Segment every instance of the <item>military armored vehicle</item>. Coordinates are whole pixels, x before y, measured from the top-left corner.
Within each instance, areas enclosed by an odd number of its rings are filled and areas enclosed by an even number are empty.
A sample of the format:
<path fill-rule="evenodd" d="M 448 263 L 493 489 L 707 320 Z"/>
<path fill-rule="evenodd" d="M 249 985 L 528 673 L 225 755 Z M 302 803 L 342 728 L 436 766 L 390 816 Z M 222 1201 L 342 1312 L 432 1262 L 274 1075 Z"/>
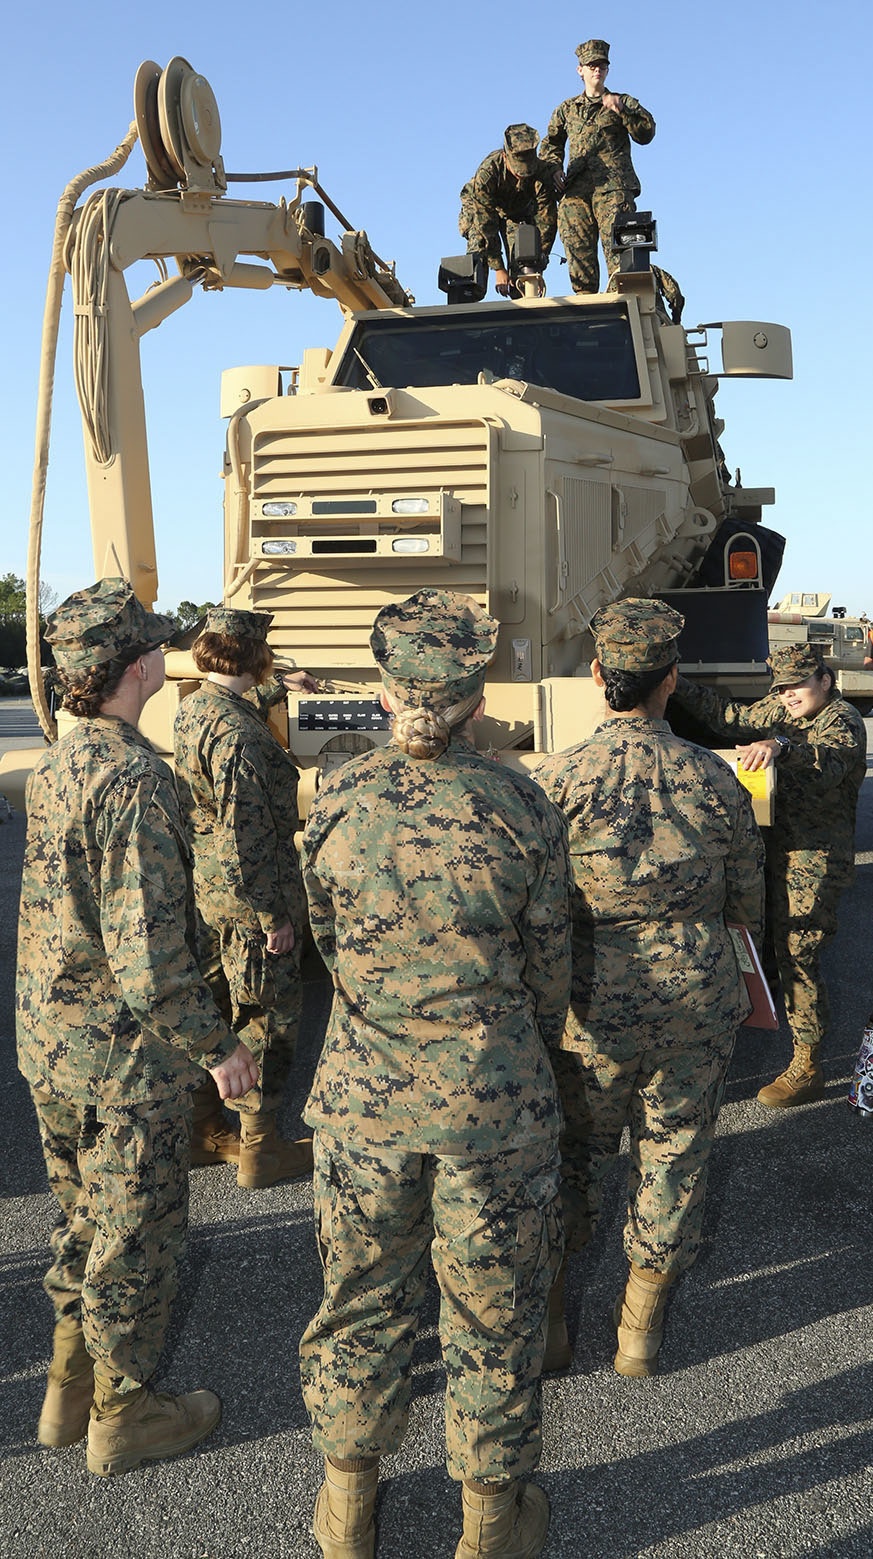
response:
<path fill-rule="evenodd" d="M 752 697 L 766 686 L 767 602 L 781 561 L 783 538 L 760 523 L 774 489 L 741 487 L 726 470 L 715 403 L 719 377 L 792 377 L 790 335 L 783 326 L 746 320 L 684 328 L 662 310 L 646 244 L 632 236 L 610 293 L 415 307 L 393 272 L 325 195 L 312 168 L 276 174 L 293 190 L 277 204 L 229 199 L 217 104 L 206 79 L 179 57 L 162 70 L 151 61 L 140 67 L 135 84 L 136 128 L 148 170 L 146 188 L 98 190 L 79 203 L 86 186 L 117 173 L 136 143 L 133 129 L 114 156 L 70 185 L 61 203 L 47 310 L 51 361 L 65 270 L 73 277 L 76 379 L 84 426 L 95 574 L 125 574 L 146 605 L 159 593 L 139 355 L 139 339 L 202 288 L 306 288 L 339 301 L 345 319 L 335 347 L 306 349 L 296 370 L 261 364 L 227 370 L 220 395 L 226 419 L 224 602 L 273 613 L 271 641 L 281 664 L 306 668 L 320 683 L 319 695 L 290 697 L 277 726 L 301 763 L 304 805 L 322 771 L 389 735 L 367 637 L 379 607 L 426 585 L 474 595 L 503 625 L 478 739 L 505 761 L 526 765 L 582 736 L 600 707 L 589 673 L 592 616 L 601 605 L 628 593 L 661 595 L 684 613 L 683 670 Z M 56 734 L 38 668 L 36 603 L 50 396 L 50 377 L 41 388 L 29 577 L 32 688 L 47 736 Z M 165 692 L 149 704 L 144 728 L 161 750 L 170 751 L 174 711 L 197 677 L 189 653 L 169 650 Z M 149 256 L 161 267 L 161 281 L 131 304 L 124 272 Z M 336 243 L 324 236 L 325 205 L 343 229 Z M 710 342 L 721 336 L 721 368 L 710 364 Z"/>
<path fill-rule="evenodd" d="M 852 703 L 866 716 L 873 708 L 873 629 L 868 619 L 848 617 L 842 607 L 831 607 L 832 595 L 826 592 L 792 592 L 782 598 L 777 608 L 767 613 L 770 649 L 793 643 L 811 643 L 817 645 L 829 667 L 834 671 L 837 688 L 843 698 Z"/>

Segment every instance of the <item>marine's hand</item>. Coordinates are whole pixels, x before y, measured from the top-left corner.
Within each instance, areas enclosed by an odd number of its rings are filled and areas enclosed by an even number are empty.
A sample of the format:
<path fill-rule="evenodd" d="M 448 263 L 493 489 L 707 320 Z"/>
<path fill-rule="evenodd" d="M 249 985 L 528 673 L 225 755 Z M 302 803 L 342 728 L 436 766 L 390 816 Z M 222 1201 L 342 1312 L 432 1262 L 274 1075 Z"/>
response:
<path fill-rule="evenodd" d="M 291 922 L 287 923 L 275 931 L 267 933 L 266 946 L 266 951 L 271 954 L 283 954 L 291 951 L 295 944 L 295 935 L 293 926 Z"/>
<path fill-rule="evenodd" d="M 748 771 L 754 771 L 771 766 L 780 752 L 780 744 L 774 740 L 760 740 L 745 746 L 738 746 L 736 749 L 741 766 Z"/>
<path fill-rule="evenodd" d="M 507 271 L 502 269 L 497 269 L 494 273 L 496 291 L 503 296 L 509 296 L 509 276 Z"/>
<path fill-rule="evenodd" d="M 318 683 L 309 673 L 304 670 L 283 671 L 279 673 L 282 682 L 286 689 L 293 693 L 318 693 Z"/>
<path fill-rule="evenodd" d="M 563 168 L 556 168 L 552 177 L 553 185 L 555 192 L 559 195 L 563 193 L 566 182 L 566 177 Z"/>
<path fill-rule="evenodd" d="M 604 107 L 608 110 L 617 113 L 621 112 L 623 100 L 622 94 L 611 93 L 604 93 L 601 100 Z"/>
<path fill-rule="evenodd" d="M 249 1048 L 241 1041 L 234 1052 L 221 1065 L 209 1069 L 222 1099 L 239 1098 L 257 1084 L 259 1076 L 259 1068 Z"/>

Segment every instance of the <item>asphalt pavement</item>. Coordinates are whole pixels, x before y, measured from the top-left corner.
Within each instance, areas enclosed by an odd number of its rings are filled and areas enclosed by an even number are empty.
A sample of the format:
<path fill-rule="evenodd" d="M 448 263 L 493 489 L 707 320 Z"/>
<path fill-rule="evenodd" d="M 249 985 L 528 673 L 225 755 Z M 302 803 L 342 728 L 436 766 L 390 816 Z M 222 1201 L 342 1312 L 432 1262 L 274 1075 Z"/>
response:
<path fill-rule="evenodd" d="M 862 791 L 856 884 L 843 900 L 839 935 L 826 957 L 834 1013 L 822 1102 L 780 1114 L 757 1105 L 755 1093 L 788 1058 L 787 1038 L 744 1029 L 737 1045 L 711 1166 L 703 1253 L 673 1297 L 659 1376 L 642 1382 L 615 1376 L 609 1311 L 624 1275 L 620 1236 L 624 1160 L 616 1167 L 596 1241 L 571 1267 L 568 1290 L 575 1359 L 569 1374 L 544 1384 L 544 1455 L 539 1479 L 552 1501 L 552 1527 L 544 1559 L 801 1559 L 870 1559 L 873 1554 L 873 1267 L 870 1256 L 872 1123 L 856 1118 L 844 1101 L 865 1019 L 873 1005 L 873 779 Z M 220 1428 L 192 1454 L 104 1482 L 87 1474 L 82 1445 L 56 1451 L 39 1449 L 34 1437 L 50 1350 L 52 1313 L 40 1285 L 54 1215 L 28 1093 L 15 1068 L 12 1003 L 15 922 L 24 822 L 19 813 L 0 830 L 0 1065 L 7 1128 L 0 1135 L 0 1556 L 22 1559 L 319 1559 L 309 1524 L 321 1467 L 311 1448 L 296 1364 L 297 1341 L 321 1294 L 309 1186 L 298 1184 L 258 1192 L 239 1190 L 229 1166 L 193 1171 L 189 1249 L 158 1384 L 165 1389 L 214 1388 L 225 1404 Z M 437 1297 L 433 1284 L 415 1359 L 412 1413 L 404 1448 L 383 1463 L 377 1559 L 452 1559 L 460 1529 L 459 1496 L 443 1468 L 442 1370 L 436 1334 Z M 284 1128 L 294 1133 L 326 1018 L 329 988 L 316 979 L 308 984 L 296 1086 L 284 1112 Z"/>

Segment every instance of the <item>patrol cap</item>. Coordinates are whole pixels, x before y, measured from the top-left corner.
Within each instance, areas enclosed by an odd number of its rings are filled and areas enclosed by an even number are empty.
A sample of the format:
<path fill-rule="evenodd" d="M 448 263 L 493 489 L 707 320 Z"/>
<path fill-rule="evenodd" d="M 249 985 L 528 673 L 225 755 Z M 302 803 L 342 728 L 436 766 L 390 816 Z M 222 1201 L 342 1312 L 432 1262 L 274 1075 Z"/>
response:
<path fill-rule="evenodd" d="M 638 673 L 668 668 L 678 660 L 677 640 L 685 621 L 681 614 L 659 600 L 646 598 L 627 598 L 599 610 L 592 619 L 591 630 L 595 637 L 596 655 L 603 670 L 618 670 Z"/>
<path fill-rule="evenodd" d="M 178 629 L 173 617 L 149 612 L 136 597 L 130 584 L 121 577 L 109 577 L 71 595 L 48 618 L 44 637 L 52 646 L 58 667 L 65 671 L 86 670 L 109 662 L 135 647 L 154 648 L 168 640 Z"/>
<path fill-rule="evenodd" d="M 807 680 L 817 672 L 828 669 L 818 648 L 814 645 L 801 643 L 785 646 L 773 651 L 768 660 L 771 669 L 774 689 L 799 685 Z"/>
<path fill-rule="evenodd" d="M 519 123 L 510 125 L 506 129 L 504 135 L 504 151 L 507 164 L 512 172 L 519 176 L 529 173 L 536 162 L 536 150 L 538 139 L 537 131 L 528 124 Z"/>
<path fill-rule="evenodd" d="M 407 703 L 412 697 L 424 707 L 445 708 L 464 699 L 477 689 L 496 650 L 499 623 L 483 611 L 472 597 L 448 590 L 422 589 L 406 600 L 384 607 L 376 618 L 369 642 L 387 690 L 395 692 Z"/>
<path fill-rule="evenodd" d="M 609 44 L 603 39 L 591 39 L 577 46 L 576 52 L 580 65 L 591 64 L 602 60 L 609 65 Z"/>
<path fill-rule="evenodd" d="M 215 606 L 208 609 L 202 632 L 213 633 L 228 637 L 265 641 L 268 630 L 273 620 L 273 614 Z"/>

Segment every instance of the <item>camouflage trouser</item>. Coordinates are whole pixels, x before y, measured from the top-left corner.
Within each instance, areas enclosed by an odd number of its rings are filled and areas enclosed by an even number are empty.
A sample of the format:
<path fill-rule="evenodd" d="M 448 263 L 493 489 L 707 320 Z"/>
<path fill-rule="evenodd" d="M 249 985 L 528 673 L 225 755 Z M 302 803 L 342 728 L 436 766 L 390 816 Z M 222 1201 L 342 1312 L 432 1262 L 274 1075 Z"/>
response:
<path fill-rule="evenodd" d="M 225 1101 L 226 1107 L 241 1113 L 274 1112 L 280 1108 L 295 1054 L 302 1000 L 300 943 L 289 954 L 267 954 L 264 935 L 232 923 L 218 930 L 201 924 L 198 940 L 198 961 L 217 1005 L 226 1022 L 248 1046 L 260 1067 L 260 1084 L 239 1099 Z"/>
<path fill-rule="evenodd" d="M 557 1143 L 548 1139 L 479 1159 L 350 1146 L 316 1131 L 314 1184 L 316 1229 L 325 1275 L 324 1299 L 300 1343 L 302 1384 L 317 1450 L 339 1458 L 376 1456 L 396 1451 L 405 1433 L 411 1390 L 411 1360 L 431 1255 L 441 1294 L 439 1329 L 447 1380 L 446 1417 L 447 1467 L 451 1476 L 497 1481 L 521 1476 L 536 1467 L 540 1453 L 540 1380 L 548 1296 L 563 1250 Z"/>
<path fill-rule="evenodd" d="M 612 254 L 612 235 L 615 218 L 622 213 L 630 213 L 636 210 L 634 198 L 622 191 L 595 191 L 588 197 L 566 195 L 560 200 L 558 208 L 558 227 L 567 260 L 571 287 L 574 292 L 595 293 L 599 291 L 598 234 L 602 243 L 609 275 L 618 267 L 618 256 Z"/>
<path fill-rule="evenodd" d="M 601 1205 L 602 1184 L 612 1159 L 618 1153 L 623 1127 L 629 1127 L 628 1210 L 624 1233 L 625 1254 L 640 1267 L 677 1274 L 692 1264 L 699 1251 L 709 1158 L 735 1033 L 680 1044 L 647 1047 L 637 1044 L 632 1033 L 620 1040 L 608 1041 L 581 1026 L 571 1007 L 564 1039 L 574 1046 L 552 1056 L 566 1123 L 562 1137 L 562 1195 L 568 1249 L 581 1250 L 593 1235 Z"/>
<path fill-rule="evenodd" d="M 822 949 L 836 935 L 838 901 L 848 882 L 842 862 L 835 873 L 826 850 L 780 850 L 770 846 L 767 853 L 767 918 L 784 997 L 786 1013 L 794 1039 L 805 1044 L 819 1044 L 824 1037 L 829 1023 L 829 1000 L 819 961 Z"/>
<path fill-rule="evenodd" d="M 43 1282 L 57 1317 L 81 1318 L 88 1354 L 122 1394 L 150 1380 L 165 1342 L 179 1262 L 185 1246 L 188 1211 L 189 1107 L 187 1098 L 118 1108 L 79 1107 L 34 1088 L 34 1099 L 50 1187 L 60 1205 L 61 1217 L 50 1238 L 54 1260 Z"/>

